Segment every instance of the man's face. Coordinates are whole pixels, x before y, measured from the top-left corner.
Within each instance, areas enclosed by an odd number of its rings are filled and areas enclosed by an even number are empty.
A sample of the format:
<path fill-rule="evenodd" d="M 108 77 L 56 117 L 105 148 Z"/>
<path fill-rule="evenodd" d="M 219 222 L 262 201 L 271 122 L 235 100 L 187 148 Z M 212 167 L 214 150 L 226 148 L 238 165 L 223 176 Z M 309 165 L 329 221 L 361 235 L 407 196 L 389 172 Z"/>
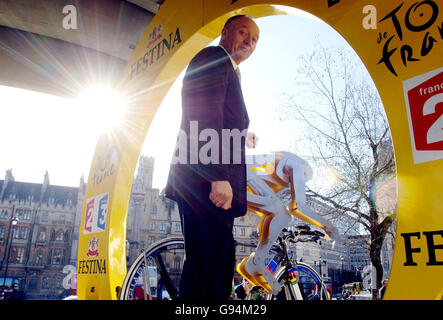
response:
<path fill-rule="evenodd" d="M 224 28 L 222 32 L 222 37 L 223 45 L 228 52 L 229 52 L 236 63 L 239 64 L 243 61 L 247 59 L 252 54 L 256 47 L 259 37 L 259 29 L 255 22 L 250 19 L 246 17 L 240 17 L 232 22 L 232 23 L 228 28 Z"/>

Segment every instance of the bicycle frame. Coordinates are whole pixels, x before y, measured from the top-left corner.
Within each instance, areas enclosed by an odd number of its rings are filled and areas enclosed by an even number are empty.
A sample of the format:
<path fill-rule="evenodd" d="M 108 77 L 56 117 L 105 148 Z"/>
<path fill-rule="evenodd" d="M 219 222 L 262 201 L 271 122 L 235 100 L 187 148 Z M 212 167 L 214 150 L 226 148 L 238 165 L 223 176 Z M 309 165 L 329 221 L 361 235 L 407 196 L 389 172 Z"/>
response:
<path fill-rule="evenodd" d="M 316 241 L 321 234 L 316 231 L 311 231 L 303 231 L 299 235 L 300 235 L 304 232 L 315 236 L 312 238 L 308 238 L 308 240 L 302 240 L 298 237 L 295 239 L 291 238 L 291 235 L 294 236 L 294 232 L 287 236 L 279 236 L 276 244 L 272 246 L 271 251 L 275 252 L 278 259 L 277 266 L 281 266 L 278 270 L 274 267 L 274 276 L 279 281 L 283 280 L 283 291 L 287 300 L 303 300 L 306 298 L 300 287 L 300 272 L 307 275 L 314 281 L 317 288 L 315 295 L 321 300 L 328 296 L 323 280 L 316 272 L 313 268 L 306 264 L 300 263 L 293 259 L 293 256 L 289 254 L 289 241 L 294 243 L 299 242 Z M 268 293 L 267 298 L 271 299 L 272 295 Z"/>
<path fill-rule="evenodd" d="M 278 240 L 279 243 L 278 246 L 273 246 L 277 248 L 277 254 L 282 254 L 280 265 L 282 265 L 284 269 L 283 280 L 283 287 L 286 298 L 286 300 L 303 300 L 303 296 L 300 289 L 298 284 L 298 280 L 293 270 L 296 263 L 288 253 L 288 249 L 287 238 L 286 240 L 279 237 Z M 292 296 L 291 291 L 294 295 L 296 296 Z M 280 273 L 277 271 L 276 275 Z"/>

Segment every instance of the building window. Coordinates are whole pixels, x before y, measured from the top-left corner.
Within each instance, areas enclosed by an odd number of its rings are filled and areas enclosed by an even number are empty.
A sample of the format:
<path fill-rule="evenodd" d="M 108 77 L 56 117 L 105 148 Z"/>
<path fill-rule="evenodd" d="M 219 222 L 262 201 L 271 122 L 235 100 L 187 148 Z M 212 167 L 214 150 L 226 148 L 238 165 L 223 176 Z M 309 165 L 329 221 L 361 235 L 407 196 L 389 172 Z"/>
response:
<path fill-rule="evenodd" d="M 151 208 L 151 213 L 152 215 L 156 215 L 157 213 L 157 206 L 156 205 L 152 205 Z"/>
<path fill-rule="evenodd" d="M 64 241 L 64 232 L 61 230 L 59 230 L 56 234 L 55 241 Z"/>
<path fill-rule="evenodd" d="M 21 227 L 20 230 L 20 239 L 22 239 L 26 240 L 28 236 L 29 229 L 25 227 Z"/>
<path fill-rule="evenodd" d="M 12 263 L 16 263 L 20 264 L 23 263 L 24 257 L 24 250 L 26 250 L 22 247 L 14 247 L 11 249 L 9 262 Z"/>
<path fill-rule="evenodd" d="M 38 276 L 31 276 L 29 280 L 27 288 L 29 289 L 27 290 L 37 290 L 38 286 L 38 280 L 39 280 Z"/>
<path fill-rule="evenodd" d="M 6 209 L 2 209 L 0 215 L 0 219 L 7 219 L 8 217 L 8 211 Z"/>
<path fill-rule="evenodd" d="M 38 249 L 36 253 L 35 260 L 35 264 L 37 265 L 41 265 L 43 262 L 43 253 L 42 249 Z"/>
<path fill-rule="evenodd" d="M 41 228 L 43 229 L 40 229 L 38 237 L 38 241 L 44 242 L 45 240 L 46 242 L 46 228 Z"/>
<path fill-rule="evenodd" d="M 20 239 L 20 227 L 16 226 L 14 226 L 13 229 L 13 239 Z"/>
<path fill-rule="evenodd" d="M 49 219 L 49 216 L 47 212 L 45 212 L 42 214 L 41 221 L 43 223 L 48 223 Z"/>
<path fill-rule="evenodd" d="M 160 226 L 160 230 L 158 231 L 165 233 L 166 231 L 166 224 L 162 223 Z"/>
<path fill-rule="evenodd" d="M 241 236 L 245 236 L 246 232 L 245 228 L 241 228 Z"/>
<path fill-rule="evenodd" d="M 58 275 L 57 277 L 56 275 L 55 281 L 55 285 L 57 289 L 63 289 L 63 282 L 64 276 L 62 275 Z"/>
<path fill-rule="evenodd" d="M 16 217 L 21 221 L 29 221 L 31 218 L 31 210 L 27 210 L 17 209 L 15 213 Z"/>
<path fill-rule="evenodd" d="M 182 231 L 181 228 L 181 224 L 179 223 L 175 223 L 175 230 L 174 228 L 175 232 L 181 232 Z"/>
<path fill-rule="evenodd" d="M 4 240 L 5 238 L 5 226 L 0 226 L 0 240 Z"/>
<path fill-rule="evenodd" d="M 58 248 L 55 248 L 53 251 L 52 260 L 52 264 L 54 265 L 58 265 L 62 264 L 63 257 L 63 253 L 62 249 Z"/>
<path fill-rule="evenodd" d="M 149 232 L 150 231 L 155 231 L 156 227 L 155 223 L 151 223 L 150 226 Z"/>
<path fill-rule="evenodd" d="M 151 244 L 155 243 L 155 237 L 151 237 L 153 236 L 149 237 L 149 245 L 153 245 Z"/>
<path fill-rule="evenodd" d="M 236 228 L 234 226 L 233 230 L 233 234 L 235 237 L 236 233 Z"/>
<path fill-rule="evenodd" d="M 42 280 L 42 283 L 41 288 L 44 289 L 49 289 L 50 287 L 50 281 L 51 277 L 49 276 L 44 276 Z"/>
<path fill-rule="evenodd" d="M 22 216 L 21 220 L 27 221 L 31 220 L 32 211 L 30 210 L 23 210 L 22 212 Z"/>
<path fill-rule="evenodd" d="M 19 227 L 15 226 L 14 228 L 13 226 L 13 239 L 21 239 L 26 240 L 28 235 L 29 229 L 26 227 Z"/>

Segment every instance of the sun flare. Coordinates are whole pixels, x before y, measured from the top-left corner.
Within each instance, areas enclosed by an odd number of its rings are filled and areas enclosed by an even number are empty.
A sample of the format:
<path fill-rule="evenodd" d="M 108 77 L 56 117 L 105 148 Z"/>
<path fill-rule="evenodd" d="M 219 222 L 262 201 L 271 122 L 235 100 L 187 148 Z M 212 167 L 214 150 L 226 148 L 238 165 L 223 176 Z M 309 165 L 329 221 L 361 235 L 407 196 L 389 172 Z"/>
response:
<path fill-rule="evenodd" d="M 96 86 L 88 89 L 83 93 L 79 100 L 80 106 L 84 108 L 90 118 L 89 120 L 93 121 L 95 128 L 101 132 L 110 130 L 118 126 L 122 123 L 124 109 L 126 104 L 125 99 L 110 87 Z"/>

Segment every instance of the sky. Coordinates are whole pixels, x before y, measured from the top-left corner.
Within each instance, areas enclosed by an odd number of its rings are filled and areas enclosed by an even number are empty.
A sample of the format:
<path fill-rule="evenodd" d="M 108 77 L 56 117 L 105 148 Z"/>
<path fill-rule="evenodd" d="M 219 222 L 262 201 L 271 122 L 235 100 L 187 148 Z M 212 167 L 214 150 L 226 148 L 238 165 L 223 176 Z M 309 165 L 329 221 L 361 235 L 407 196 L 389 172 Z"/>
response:
<path fill-rule="evenodd" d="M 0 86 L 0 179 L 4 179 L 6 170 L 11 169 L 16 181 L 42 183 L 45 172 L 48 171 L 51 185 L 78 186 L 82 175 L 87 182 L 90 167 L 98 137 L 105 121 L 100 116 L 103 112 L 91 96 L 86 94 L 81 102 L 22 89 Z M 297 56 L 311 52 L 318 41 L 325 47 L 350 47 L 338 33 L 325 23 L 314 17 L 293 11 L 296 15 L 273 16 L 255 19 L 260 29 L 260 39 L 256 49 L 250 58 L 240 65 L 242 76 L 242 88 L 250 120 L 249 130 L 254 132 L 259 138 L 258 145 L 255 150 L 248 149 L 248 154 L 258 154 L 281 150 L 290 151 L 297 138 L 297 131 L 289 121 L 282 122 L 275 108 L 285 103 L 285 94 L 292 94 L 295 89 L 295 76 L 297 67 Z M 152 187 L 162 189 L 165 185 L 171 158 L 181 117 L 180 91 L 183 74 L 181 74 L 169 91 L 158 111 L 147 135 L 141 154 L 155 157 L 155 167 Z M 211 44 L 218 45 L 218 38 Z M 108 103 L 116 101 L 111 98 Z"/>

